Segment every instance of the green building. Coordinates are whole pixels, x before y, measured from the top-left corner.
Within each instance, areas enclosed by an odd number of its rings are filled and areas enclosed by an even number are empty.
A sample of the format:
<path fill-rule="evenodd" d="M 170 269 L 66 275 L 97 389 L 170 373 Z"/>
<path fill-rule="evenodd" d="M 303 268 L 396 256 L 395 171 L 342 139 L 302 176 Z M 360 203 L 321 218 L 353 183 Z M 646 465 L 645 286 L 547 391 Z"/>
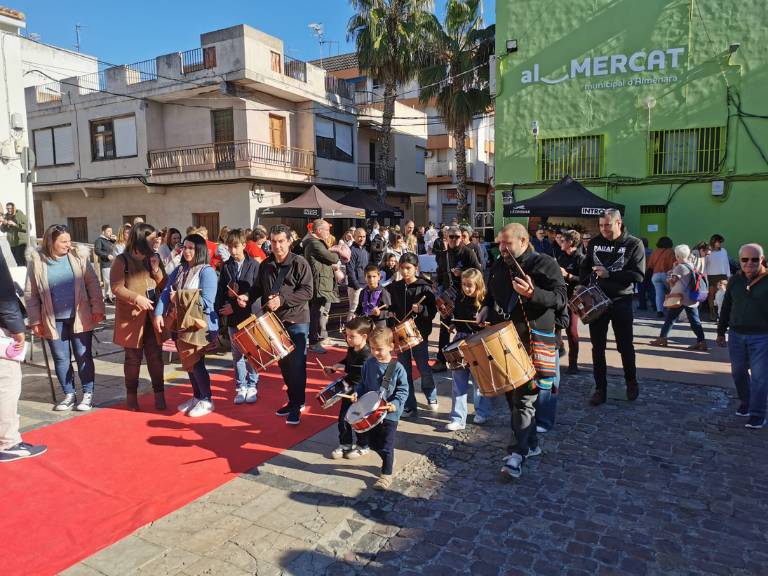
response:
<path fill-rule="evenodd" d="M 661 235 L 669 235 L 675 243 L 694 243 L 722 233 L 733 256 L 738 245 L 755 240 L 768 246 L 768 60 L 768 1 L 759 0 L 498 0 L 496 39 L 496 227 L 515 219 L 503 217 L 504 205 L 533 197 L 568 173 L 595 194 L 626 206 L 625 223 L 634 235 L 648 237 L 652 244 Z M 553 215 L 550 222 L 563 220 Z"/>

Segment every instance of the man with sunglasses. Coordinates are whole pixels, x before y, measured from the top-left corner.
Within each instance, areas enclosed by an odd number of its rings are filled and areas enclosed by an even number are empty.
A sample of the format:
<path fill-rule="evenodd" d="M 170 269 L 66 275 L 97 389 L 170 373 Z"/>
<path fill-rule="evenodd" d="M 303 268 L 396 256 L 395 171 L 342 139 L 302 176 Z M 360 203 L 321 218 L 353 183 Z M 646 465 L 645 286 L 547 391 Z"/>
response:
<path fill-rule="evenodd" d="M 745 427 L 752 429 L 759 429 L 765 426 L 768 391 L 768 283 L 765 279 L 768 275 L 762 246 L 758 244 L 745 244 L 739 251 L 740 272 L 731 277 L 726 290 L 719 319 L 716 342 L 719 346 L 726 347 L 726 332 L 729 332 L 728 343 L 732 373 L 740 404 L 736 412 L 736 416 L 749 417 Z"/>
<path fill-rule="evenodd" d="M 438 295 L 452 286 L 457 294 L 461 294 L 461 273 L 465 270 L 472 268 L 482 271 L 480 263 L 474 251 L 461 243 L 461 229 L 457 226 L 450 226 L 447 231 L 447 248 L 436 255 L 437 265 L 437 273 Z M 437 363 L 432 368 L 433 372 L 446 371 L 445 358 L 442 351 L 450 342 L 451 335 L 445 324 L 450 324 L 449 318 L 444 318 L 440 330 Z"/>

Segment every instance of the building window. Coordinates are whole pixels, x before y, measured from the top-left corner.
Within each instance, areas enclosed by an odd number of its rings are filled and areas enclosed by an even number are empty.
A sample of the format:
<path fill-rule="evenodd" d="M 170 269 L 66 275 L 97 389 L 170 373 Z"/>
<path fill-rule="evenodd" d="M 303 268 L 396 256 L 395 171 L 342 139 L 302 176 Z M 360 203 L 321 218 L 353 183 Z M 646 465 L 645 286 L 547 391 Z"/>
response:
<path fill-rule="evenodd" d="M 135 116 L 130 116 L 100 120 L 91 122 L 91 133 L 92 157 L 94 161 L 137 156 L 137 146 Z"/>
<path fill-rule="evenodd" d="M 270 53 L 271 57 L 271 71 L 281 74 L 283 71 L 281 60 L 281 54 L 272 50 Z"/>
<path fill-rule="evenodd" d="M 425 160 L 427 152 L 425 148 L 420 146 L 416 146 L 416 173 L 423 174 L 425 173 Z"/>
<path fill-rule="evenodd" d="M 71 164 L 74 163 L 74 154 L 72 130 L 71 124 L 61 126 L 39 129 L 33 131 L 33 143 L 36 159 L 36 165 L 40 167 Z"/>
<path fill-rule="evenodd" d="M 345 162 L 353 162 L 353 125 L 317 116 L 315 125 L 316 141 L 316 149 L 317 157 Z"/>
<path fill-rule="evenodd" d="M 568 175 L 578 179 L 598 177 L 602 175 L 603 161 L 603 135 L 568 137 L 544 139 L 539 140 L 537 154 L 538 180 L 558 180 Z"/>
<path fill-rule="evenodd" d="M 84 243 L 90 242 L 88 236 L 87 217 L 69 217 L 67 220 L 67 224 L 70 234 L 71 239 L 73 242 Z"/>
<path fill-rule="evenodd" d="M 706 128 L 654 131 L 650 135 L 649 158 L 649 174 L 654 175 L 669 175 L 715 173 L 720 169 L 722 159 L 723 127 L 710 127 Z"/>

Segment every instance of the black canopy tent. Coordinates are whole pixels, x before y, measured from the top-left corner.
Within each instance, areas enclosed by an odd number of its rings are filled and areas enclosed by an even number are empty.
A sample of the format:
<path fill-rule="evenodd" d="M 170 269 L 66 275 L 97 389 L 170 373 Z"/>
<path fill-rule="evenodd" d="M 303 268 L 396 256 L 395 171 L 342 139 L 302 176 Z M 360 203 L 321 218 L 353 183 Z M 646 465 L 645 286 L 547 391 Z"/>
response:
<path fill-rule="evenodd" d="M 299 197 L 287 203 L 258 209 L 259 217 L 274 216 L 288 218 L 308 218 L 312 219 L 319 218 L 357 218 L 361 219 L 365 218 L 365 210 L 358 207 L 349 206 L 333 200 L 323 193 L 320 189 L 313 185 Z"/>
<path fill-rule="evenodd" d="M 612 208 L 617 209 L 624 215 L 625 205 L 608 201 L 594 194 L 570 176 L 566 176 L 558 182 L 540 194 L 529 199 L 504 205 L 504 217 L 524 216 L 535 216 L 544 217 L 549 216 L 580 217 L 599 216 L 605 209 Z"/>
<path fill-rule="evenodd" d="M 377 198 L 373 197 L 361 190 L 355 190 L 347 194 L 339 200 L 339 203 L 364 209 L 366 218 L 403 218 L 404 214 L 401 208 L 391 206 L 383 202 L 379 202 Z"/>

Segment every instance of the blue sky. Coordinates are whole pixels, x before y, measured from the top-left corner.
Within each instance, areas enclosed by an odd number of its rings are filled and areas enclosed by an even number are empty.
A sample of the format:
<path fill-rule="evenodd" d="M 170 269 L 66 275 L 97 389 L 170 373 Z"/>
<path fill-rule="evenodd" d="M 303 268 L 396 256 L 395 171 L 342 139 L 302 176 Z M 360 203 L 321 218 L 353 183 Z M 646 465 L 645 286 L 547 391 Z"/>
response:
<path fill-rule="evenodd" d="M 43 42 L 71 49 L 75 46 L 75 24 L 81 24 L 81 51 L 111 63 L 129 63 L 143 60 L 167 53 L 198 47 L 200 33 L 245 23 L 284 40 L 287 55 L 304 60 L 320 58 L 320 48 L 308 25 L 314 22 L 323 23 L 326 40 L 340 42 L 331 46 L 326 45 L 324 54 L 352 51 L 354 47 L 346 41 L 346 25 L 352 11 L 348 0 L 222 0 L 216 2 L 197 0 L 135 0 L 124 2 L 112 0 L 5 0 L 3 4 L 26 13 L 28 32 L 39 34 Z M 486 24 L 495 22 L 495 0 L 484 0 Z M 442 13 L 445 0 L 435 0 L 438 14 Z"/>

